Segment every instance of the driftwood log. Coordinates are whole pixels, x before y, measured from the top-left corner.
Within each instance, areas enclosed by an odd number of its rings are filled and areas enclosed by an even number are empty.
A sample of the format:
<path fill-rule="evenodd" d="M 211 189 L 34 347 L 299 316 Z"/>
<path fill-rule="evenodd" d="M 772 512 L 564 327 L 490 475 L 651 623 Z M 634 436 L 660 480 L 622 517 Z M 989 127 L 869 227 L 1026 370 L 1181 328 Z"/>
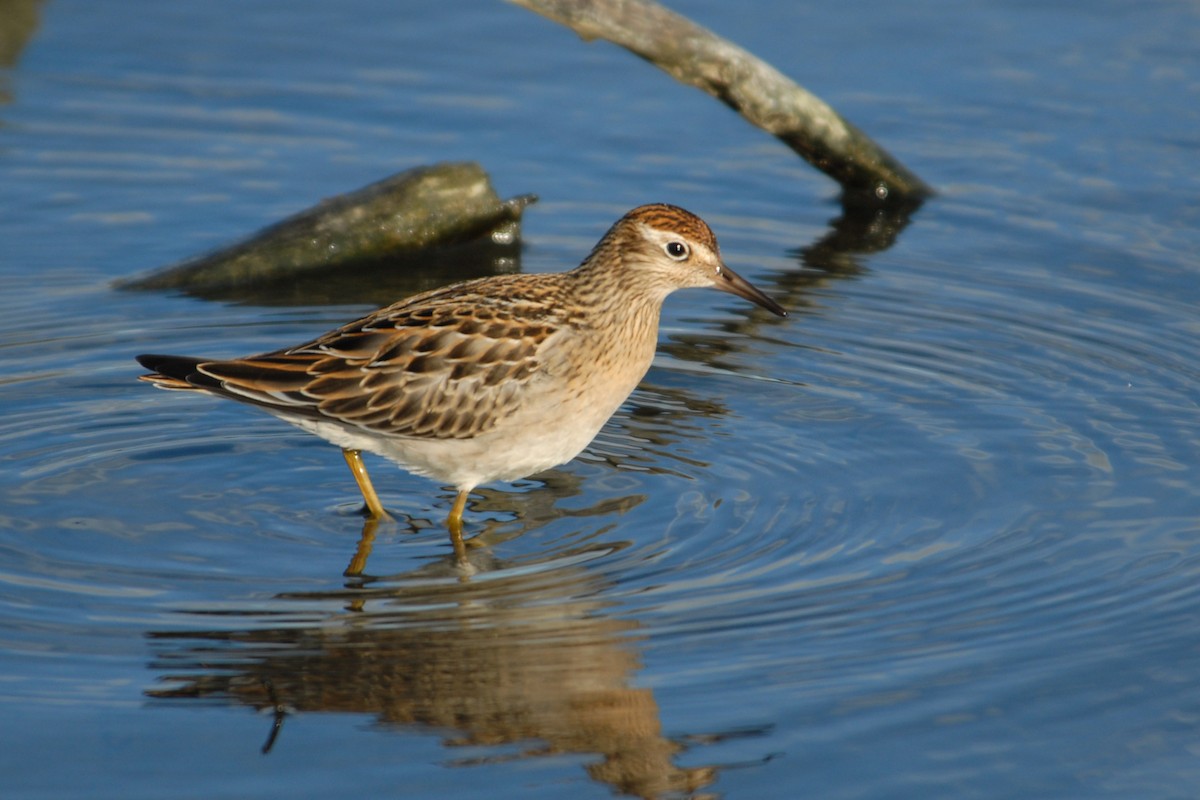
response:
<path fill-rule="evenodd" d="M 757 57 L 682 16 L 650 0 L 510 0 L 516 4 L 569 27 L 586 40 L 601 38 L 618 44 L 666 71 L 678 80 L 701 89 L 729 105 L 750 122 L 772 134 L 843 186 L 845 200 L 880 203 L 884 201 L 918 201 L 932 194 L 931 188 L 825 103 Z"/>

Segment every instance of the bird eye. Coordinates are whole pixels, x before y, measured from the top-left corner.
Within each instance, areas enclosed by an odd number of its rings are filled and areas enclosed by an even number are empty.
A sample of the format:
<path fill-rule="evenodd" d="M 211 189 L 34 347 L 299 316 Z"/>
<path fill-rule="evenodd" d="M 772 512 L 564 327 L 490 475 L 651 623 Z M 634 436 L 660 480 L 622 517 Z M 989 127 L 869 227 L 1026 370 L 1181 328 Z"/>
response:
<path fill-rule="evenodd" d="M 689 249 L 686 244 L 678 241 L 670 241 L 664 247 L 665 251 L 670 258 L 677 261 L 681 261 L 687 258 L 689 254 Z"/>

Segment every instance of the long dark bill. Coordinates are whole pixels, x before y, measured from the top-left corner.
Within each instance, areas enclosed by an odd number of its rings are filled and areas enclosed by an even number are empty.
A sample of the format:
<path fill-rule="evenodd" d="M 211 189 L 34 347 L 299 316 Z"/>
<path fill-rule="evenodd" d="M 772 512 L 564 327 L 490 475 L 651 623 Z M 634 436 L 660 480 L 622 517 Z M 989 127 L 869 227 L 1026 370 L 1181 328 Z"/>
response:
<path fill-rule="evenodd" d="M 717 279 L 716 288 L 720 289 L 746 299 L 775 314 L 782 317 L 787 316 L 787 312 L 779 304 L 748 281 L 724 265 Z"/>

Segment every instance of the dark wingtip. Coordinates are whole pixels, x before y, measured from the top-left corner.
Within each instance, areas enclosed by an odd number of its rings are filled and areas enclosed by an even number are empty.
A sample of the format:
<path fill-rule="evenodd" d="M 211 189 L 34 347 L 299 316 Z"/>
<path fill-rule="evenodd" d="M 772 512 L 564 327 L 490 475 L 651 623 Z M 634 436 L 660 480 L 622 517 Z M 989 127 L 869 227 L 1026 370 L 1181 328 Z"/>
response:
<path fill-rule="evenodd" d="M 196 371 L 199 364 L 203 363 L 203 359 L 192 357 L 156 354 L 143 354 L 134 356 L 140 365 L 147 369 L 160 374 L 181 379 L 185 379 Z"/>

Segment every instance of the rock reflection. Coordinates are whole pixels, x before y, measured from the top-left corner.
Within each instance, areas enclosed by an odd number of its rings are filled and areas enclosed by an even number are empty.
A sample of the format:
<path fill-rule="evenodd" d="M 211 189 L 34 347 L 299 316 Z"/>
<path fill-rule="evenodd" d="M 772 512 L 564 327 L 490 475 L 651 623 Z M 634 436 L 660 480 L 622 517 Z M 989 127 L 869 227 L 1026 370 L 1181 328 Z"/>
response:
<path fill-rule="evenodd" d="M 693 793 L 715 780 L 714 767 L 680 768 L 673 761 L 685 745 L 664 736 L 653 691 L 631 685 L 640 666 L 636 622 L 611 615 L 603 599 L 605 579 L 577 563 L 604 547 L 597 545 L 560 556 L 543 570 L 513 569 L 497 563 L 468 580 L 452 577 L 457 566 L 447 563 L 404 576 L 356 581 L 343 591 L 276 598 L 298 608 L 289 625 L 265 626 L 280 609 L 234 612 L 246 622 L 240 629 L 150 633 L 157 654 L 152 666 L 169 686 L 148 692 L 156 699 L 214 699 L 276 712 L 277 728 L 268 739 L 268 750 L 289 714 L 326 711 L 371 714 L 387 726 L 418 726 L 451 733 L 443 739 L 448 747 L 518 745 L 520 749 L 453 760 L 455 766 L 569 753 L 598 755 L 586 768 L 589 776 L 623 794 L 647 799 Z"/>

